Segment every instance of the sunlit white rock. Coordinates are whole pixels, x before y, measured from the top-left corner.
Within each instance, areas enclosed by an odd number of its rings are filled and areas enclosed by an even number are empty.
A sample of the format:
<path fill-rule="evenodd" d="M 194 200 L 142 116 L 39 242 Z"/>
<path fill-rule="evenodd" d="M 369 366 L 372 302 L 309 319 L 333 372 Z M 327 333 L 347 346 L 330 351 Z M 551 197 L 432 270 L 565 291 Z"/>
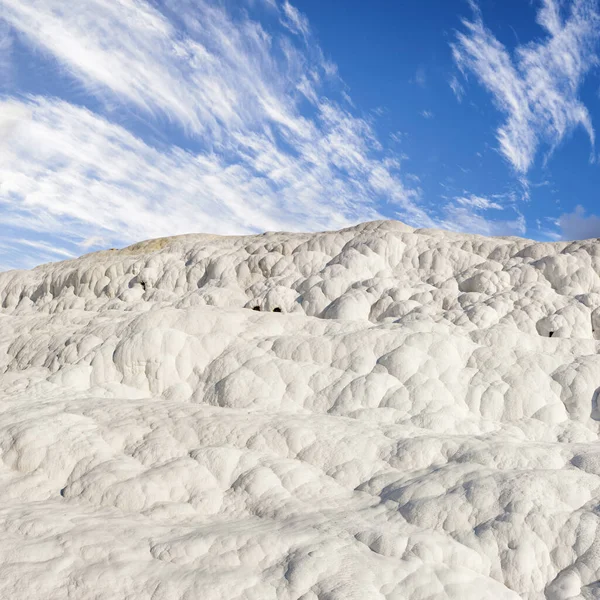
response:
<path fill-rule="evenodd" d="M 369 599 L 594 598 L 600 588 L 600 462 L 598 449 L 600 378 L 600 244 L 594 240 L 549 244 L 514 238 L 489 238 L 432 230 L 418 230 L 388 220 L 321 234 L 270 233 L 244 237 L 198 235 L 164 238 L 0 277 L 0 598 L 185 599 Z"/>

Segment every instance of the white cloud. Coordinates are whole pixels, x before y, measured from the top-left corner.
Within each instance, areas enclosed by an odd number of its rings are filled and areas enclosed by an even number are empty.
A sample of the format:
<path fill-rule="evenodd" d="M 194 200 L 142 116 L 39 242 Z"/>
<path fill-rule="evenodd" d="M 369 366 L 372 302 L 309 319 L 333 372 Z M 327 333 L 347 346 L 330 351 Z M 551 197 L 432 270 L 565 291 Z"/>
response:
<path fill-rule="evenodd" d="M 0 105 L 0 200 L 4 226 L 27 231 L 32 239 L 59 231 L 64 243 L 88 245 L 89 239 L 95 237 L 113 245 L 153 237 L 198 231 L 222 234 L 248 233 L 269 230 L 331 229 L 381 217 L 374 205 L 383 196 L 420 224 L 432 224 L 408 199 L 410 195 L 385 164 L 369 158 L 369 129 L 365 122 L 355 120 L 334 106 L 322 105 L 321 134 L 313 143 L 298 147 L 300 156 L 282 152 L 268 135 L 238 135 L 237 140 L 239 151 L 235 160 L 224 158 L 213 153 L 189 153 L 175 147 L 160 152 L 121 128 L 84 109 L 59 101 L 33 98 L 28 101 L 4 100 Z"/>
<path fill-rule="evenodd" d="M 66 72 L 112 107 L 123 103 L 154 116 L 164 115 L 185 129 L 195 148 L 194 153 L 175 146 L 155 147 L 110 120 L 110 110 L 105 117 L 62 100 L 45 98 L 5 99 L 0 103 L 0 204 L 5 232 L 22 241 L 18 266 L 25 265 L 27 251 L 36 257 L 64 256 L 101 246 L 116 246 L 145 238 L 196 231 L 228 234 L 275 230 L 306 230 L 331 229 L 382 217 L 377 207 L 387 203 L 399 218 L 419 227 L 438 226 L 490 234 L 522 230 L 522 220 L 488 221 L 481 211 L 498 208 L 492 201 L 465 193 L 445 208 L 443 221 L 434 221 L 419 206 L 419 180 L 399 177 L 400 156 L 386 154 L 369 121 L 352 115 L 351 99 L 338 104 L 321 88 L 338 81 L 336 66 L 325 60 L 311 33 L 309 23 L 289 2 L 268 7 L 277 14 L 284 28 L 267 31 L 244 10 L 234 17 L 221 6 L 202 1 L 164 0 L 160 10 L 145 2 L 85 0 L 68 7 L 58 0 L 0 0 L 7 21 L 30 43 L 52 55 Z M 9 264 L 8 250 L 0 249 L 2 264 Z M 312 106 L 309 112 L 299 109 L 306 101 Z M 422 111 L 423 118 L 433 118 L 431 111 Z"/>
<path fill-rule="evenodd" d="M 576 240 L 594 238 L 600 238 L 600 216 L 594 215 L 586 216 L 585 208 L 578 204 L 573 213 L 566 213 L 561 215 L 558 221 L 558 224 L 562 232 L 562 238 L 566 240 Z"/>
<path fill-rule="evenodd" d="M 0 243 L 0 271 L 18 268 L 25 269 L 31 268 L 41 263 L 50 262 L 67 259 L 74 258 L 78 255 L 64 248 L 57 247 L 50 243 L 42 240 L 37 240 L 21 239 L 13 237 L 3 237 Z M 8 261 L 4 262 L 5 257 Z"/>
<path fill-rule="evenodd" d="M 423 118 L 428 119 L 430 119 L 434 118 L 434 114 L 432 111 L 426 110 L 422 110 L 420 114 Z"/>
<path fill-rule="evenodd" d="M 480 209 L 488 210 L 489 209 L 501 210 L 504 208 L 502 206 L 486 198 L 480 196 L 472 195 L 454 198 L 459 205 L 469 207 Z"/>
<path fill-rule="evenodd" d="M 224 129 L 253 127 L 263 124 L 265 119 L 289 130 L 290 135 L 310 135 L 310 127 L 294 114 L 293 94 L 307 71 L 306 58 L 284 39 L 276 40 L 264 31 L 260 24 L 247 18 L 236 21 L 220 7 L 207 2 L 165 1 L 163 14 L 147 2 L 87 0 L 66 4 L 61 0 L 0 0 L 5 19 L 31 43 L 49 53 L 90 91 L 104 98 L 109 93 L 151 114 L 162 113 L 191 132 L 219 139 Z M 324 65 L 312 64 L 310 68 L 319 69 Z M 290 6 L 289 15 L 295 14 Z"/>
<path fill-rule="evenodd" d="M 399 144 L 403 143 L 407 138 L 408 136 L 409 135 L 405 132 L 401 131 L 397 131 L 390 134 L 390 138 L 394 143 Z"/>
<path fill-rule="evenodd" d="M 283 24 L 294 33 L 304 36 L 308 36 L 310 31 L 308 19 L 296 8 L 286 0 L 283 4 L 283 9 L 284 19 L 281 20 Z"/>
<path fill-rule="evenodd" d="M 464 195 L 455 197 L 453 201 L 446 203 L 442 209 L 443 217 L 440 221 L 440 226 L 446 229 L 459 232 L 465 232 L 491 236 L 523 236 L 526 232 L 526 219 L 516 206 L 513 193 L 491 196 L 496 200 L 503 198 L 509 200 L 506 206 L 486 197 L 465 193 Z M 515 215 L 511 218 L 490 219 L 485 216 L 485 212 L 490 210 L 499 211 L 511 210 Z"/>
<path fill-rule="evenodd" d="M 76 255 L 69 251 L 59 248 L 57 248 L 50 244 L 46 242 L 40 241 L 33 241 L 25 239 L 9 239 L 9 243 L 25 246 L 31 247 L 42 250 L 47 253 L 51 255 L 59 256 L 65 258 L 75 258 Z"/>
<path fill-rule="evenodd" d="M 421 227 L 435 224 L 417 205 L 418 191 L 406 187 L 398 175 L 398 162 L 387 157 L 369 122 L 356 116 L 321 92 L 325 81 L 335 81 L 336 67 L 325 59 L 311 35 L 307 19 L 289 3 L 273 6 L 287 27 L 267 32 L 243 10 L 235 18 L 221 7 L 204 1 L 164 0 L 160 10 L 145 2 L 85 0 L 67 6 L 60 0 L 0 0 L 6 20 L 30 43 L 52 55 L 67 72 L 110 106 L 128 105 L 155 116 L 164 115 L 186 130 L 196 149 L 194 154 L 173 146 L 158 150 L 105 117 L 54 98 L 5 99 L 0 106 L 0 200 L 5 216 L 2 226 L 32 233 L 59 231 L 68 244 L 96 240 L 113 245 L 149 237 L 193 231 L 243 233 L 274 229 L 307 230 L 334 228 L 381 217 L 375 206 L 383 202 L 392 203 L 400 218 Z M 307 101 L 313 106 L 309 114 L 298 107 Z"/>
<path fill-rule="evenodd" d="M 493 220 L 487 219 L 476 211 L 464 207 L 453 205 L 448 205 L 445 210 L 445 218 L 440 222 L 443 228 L 458 232 L 471 233 L 488 236 L 523 236 L 527 231 L 525 216 L 518 212 L 514 219 L 499 220 L 497 219 Z"/>
<path fill-rule="evenodd" d="M 456 76 L 452 76 L 449 82 L 449 84 L 458 101 L 461 102 L 465 92 L 463 87 Z"/>
<path fill-rule="evenodd" d="M 452 45 L 455 62 L 463 72 L 472 71 L 483 85 L 491 92 L 499 109 L 506 114 L 507 120 L 498 130 L 497 135 L 502 153 L 518 172 L 525 173 L 530 167 L 541 142 L 549 144 L 551 152 L 574 127 L 581 126 L 585 129 L 593 146 L 595 135 L 589 113 L 578 97 L 578 90 L 585 76 L 598 62 L 596 48 L 600 35 L 600 20 L 596 0 L 572 0 L 567 19 L 561 16 L 561 3 L 556 0 L 543 0 L 536 20 L 548 33 L 544 40 L 519 46 L 512 56 L 485 26 L 479 8 L 472 2 L 475 15 L 472 21 L 462 21 L 467 32 L 457 34 L 457 42 Z"/>

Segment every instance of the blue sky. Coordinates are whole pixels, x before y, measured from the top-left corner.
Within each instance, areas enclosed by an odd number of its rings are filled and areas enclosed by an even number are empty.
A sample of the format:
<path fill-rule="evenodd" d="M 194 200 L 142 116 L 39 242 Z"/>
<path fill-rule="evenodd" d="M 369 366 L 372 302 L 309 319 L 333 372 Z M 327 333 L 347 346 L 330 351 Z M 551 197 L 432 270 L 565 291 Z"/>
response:
<path fill-rule="evenodd" d="M 515 235 L 550 241 L 600 236 L 600 156 L 595 134 L 600 122 L 600 8 L 596 0 L 425 0 L 401 2 L 379 0 L 147 0 L 0 0 L 0 269 L 22 268 L 153 237 L 194 232 L 237 234 L 276 230 L 299 231 L 334 229 L 377 218 L 395 218 L 417 227 L 434 227 L 490 235 Z"/>

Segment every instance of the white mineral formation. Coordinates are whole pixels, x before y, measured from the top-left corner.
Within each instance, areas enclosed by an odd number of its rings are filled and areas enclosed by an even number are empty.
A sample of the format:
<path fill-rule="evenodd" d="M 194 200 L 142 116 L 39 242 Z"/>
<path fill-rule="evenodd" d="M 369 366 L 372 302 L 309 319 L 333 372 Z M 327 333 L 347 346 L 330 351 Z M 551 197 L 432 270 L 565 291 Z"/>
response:
<path fill-rule="evenodd" d="M 0 598 L 14 600 L 259 600 L 600 599 L 600 242 L 540 243 L 518 238 L 490 238 L 411 228 L 399 222 L 383 221 L 320 234 L 273 233 L 242 237 L 191 235 L 150 241 L 73 260 L 0 275 Z"/>

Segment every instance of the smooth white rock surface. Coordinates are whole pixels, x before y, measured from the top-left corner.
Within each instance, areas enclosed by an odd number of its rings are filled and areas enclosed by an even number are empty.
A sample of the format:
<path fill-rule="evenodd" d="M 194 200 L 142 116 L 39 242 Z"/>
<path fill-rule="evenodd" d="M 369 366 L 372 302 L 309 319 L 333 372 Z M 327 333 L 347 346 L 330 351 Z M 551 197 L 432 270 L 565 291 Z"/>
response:
<path fill-rule="evenodd" d="M 388 220 L 320 234 L 271 233 L 244 237 L 193 235 L 157 240 L 0 276 L 0 599 L 270 600 L 600 599 L 600 242 L 537 243 L 519 238 L 490 238 L 414 228 Z"/>

